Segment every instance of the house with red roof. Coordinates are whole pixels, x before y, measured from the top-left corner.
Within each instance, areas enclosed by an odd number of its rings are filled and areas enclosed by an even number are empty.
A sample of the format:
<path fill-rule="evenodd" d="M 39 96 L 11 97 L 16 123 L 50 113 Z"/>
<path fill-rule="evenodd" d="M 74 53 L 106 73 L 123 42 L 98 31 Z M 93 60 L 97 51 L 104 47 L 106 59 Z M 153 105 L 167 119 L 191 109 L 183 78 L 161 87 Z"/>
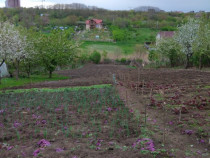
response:
<path fill-rule="evenodd" d="M 176 31 L 162 31 L 158 33 L 156 38 L 158 39 L 167 38 L 172 38 L 174 36 L 175 32 Z"/>
<path fill-rule="evenodd" d="M 175 35 L 175 31 L 162 31 L 158 33 L 156 37 L 156 45 L 158 41 L 164 38 L 171 38 Z"/>
<path fill-rule="evenodd" d="M 91 20 L 87 20 L 86 23 L 86 30 L 88 30 L 95 29 L 95 28 L 99 29 L 99 30 L 103 28 L 103 20 L 99 19 L 89 19 Z"/>

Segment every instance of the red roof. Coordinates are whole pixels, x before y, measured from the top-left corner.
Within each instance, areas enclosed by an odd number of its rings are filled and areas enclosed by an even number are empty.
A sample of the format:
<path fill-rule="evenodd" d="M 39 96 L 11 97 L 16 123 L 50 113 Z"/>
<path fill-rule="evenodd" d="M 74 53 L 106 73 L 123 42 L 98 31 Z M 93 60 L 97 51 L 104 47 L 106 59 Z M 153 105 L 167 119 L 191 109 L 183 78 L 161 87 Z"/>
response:
<path fill-rule="evenodd" d="M 158 33 L 160 36 L 160 38 L 172 38 L 174 36 L 175 32 L 173 31 L 162 31 Z"/>
<path fill-rule="evenodd" d="M 95 24 L 101 24 L 103 21 L 99 19 L 91 19 L 97 23 Z M 86 24 L 90 24 L 90 20 L 88 20 L 87 19 Z"/>

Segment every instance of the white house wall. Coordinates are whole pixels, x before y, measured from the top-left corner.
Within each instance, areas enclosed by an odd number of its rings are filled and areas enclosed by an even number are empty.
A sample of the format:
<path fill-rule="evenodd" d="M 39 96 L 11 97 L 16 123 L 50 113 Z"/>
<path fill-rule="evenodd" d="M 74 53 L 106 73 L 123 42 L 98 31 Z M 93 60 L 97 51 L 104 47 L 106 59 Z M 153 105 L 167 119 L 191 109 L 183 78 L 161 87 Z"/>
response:
<path fill-rule="evenodd" d="M 5 77 L 9 76 L 9 75 L 6 64 L 4 62 L 3 64 L 0 68 L 1 74 L 0 72 L 1 77 Z"/>

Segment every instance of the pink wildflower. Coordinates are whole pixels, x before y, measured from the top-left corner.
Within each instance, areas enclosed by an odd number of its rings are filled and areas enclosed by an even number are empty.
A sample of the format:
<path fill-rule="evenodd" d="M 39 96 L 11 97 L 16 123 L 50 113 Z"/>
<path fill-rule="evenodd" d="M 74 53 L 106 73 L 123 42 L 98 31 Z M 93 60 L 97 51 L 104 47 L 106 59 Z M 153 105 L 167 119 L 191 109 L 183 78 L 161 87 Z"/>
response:
<path fill-rule="evenodd" d="M 111 109 L 113 108 L 109 107 L 107 109 L 109 112 L 113 110 Z"/>
<path fill-rule="evenodd" d="M 39 147 L 43 147 L 41 148 L 46 147 L 51 145 L 49 141 L 47 141 L 44 139 L 40 140 L 38 143 Z"/>
<path fill-rule="evenodd" d="M 61 111 L 61 108 L 56 108 L 55 110 L 56 112 Z"/>
<path fill-rule="evenodd" d="M 34 114 L 32 116 L 33 119 L 38 119 L 42 117 L 40 116 L 38 116 Z"/>
<path fill-rule="evenodd" d="M 56 152 L 59 153 L 64 151 L 64 150 L 60 148 L 56 148 Z"/>
<path fill-rule="evenodd" d="M 20 123 L 16 121 L 15 121 L 13 125 L 16 129 L 17 128 L 21 126 L 21 123 Z"/>
<path fill-rule="evenodd" d="M 100 147 L 97 147 L 96 150 L 100 150 Z"/>
<path fill-rule="evenodd" d="M 0 127 L 3 128 L 5 126 L 1 123 L 0 122 Z"/>
<path fill-rule="evenodd" d="M 11 150 L 13 147 L 14 146 L 11 146 L 7 147 L 7 150 Z"/>
<path fill-rule="evenodd" d="M 171 121 L 167 124 L 172 125 L 173 125 L 173 122 Z"/>
<path fill-rule="evenodd" d="M 201 143 L 205 143 L 205 141 L 201 139 L 200 142 Z"/>
<path fill-rule="evenodd" d="M 194 133 L 192 130 L 185 130 L 184 133 L 190 135 Z"/>
<path fill-rule="evenodd" d="M 45 120 L 40 121 L 43 123 L 41 124 L 46 124 L 48 122 Z"/>
<path fill-rule="evenodd" d="M 132 113 L 134 112 L 133 109 L 130 109 L 129 112 Z"/>
<path fill-rule="evenodd" d="M 33 156 L 36 156 L 40 153 L 41 149 L 39 149 L 41 148 L 37 149 L 33 152 Z"/>

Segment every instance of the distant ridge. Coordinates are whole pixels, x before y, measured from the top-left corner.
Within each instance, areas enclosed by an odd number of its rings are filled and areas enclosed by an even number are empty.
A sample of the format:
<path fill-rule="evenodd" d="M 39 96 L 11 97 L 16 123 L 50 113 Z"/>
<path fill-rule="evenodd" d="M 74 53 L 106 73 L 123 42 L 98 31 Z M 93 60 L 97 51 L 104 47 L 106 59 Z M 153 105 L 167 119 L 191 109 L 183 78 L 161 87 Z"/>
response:
<path fill-rule="evenodd" d="M 139 12 L 148 12 L 150 10 L 155 10 L 156 12 L 160 12 L 161 11 L 158 7 L 146 6 L 142 6 L 135 8 L 132 10 Z"/>
<path fill-rule="evenodd" d="M 70 4 L 57 4 L 50 6 L 48 6 L 48 8 L 57 9 L 65 9 L 80 10 L 89 10 L 87 9 L 92 10 L 104 10 L 106 9 L 95 7 L 97 6 L 88 6 L 84 4 L 80 3 L 74 3 Z"/>

